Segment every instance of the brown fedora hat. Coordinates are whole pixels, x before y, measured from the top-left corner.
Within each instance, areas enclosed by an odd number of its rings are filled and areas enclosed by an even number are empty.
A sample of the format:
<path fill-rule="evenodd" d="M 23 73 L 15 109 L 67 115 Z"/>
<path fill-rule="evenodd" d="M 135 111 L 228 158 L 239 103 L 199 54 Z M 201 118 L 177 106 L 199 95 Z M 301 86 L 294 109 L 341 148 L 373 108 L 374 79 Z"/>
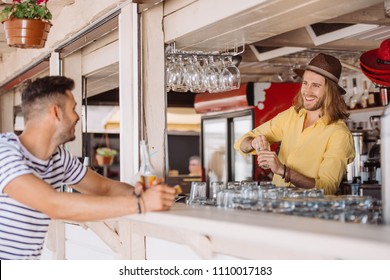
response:
<path fill-rule="evenodd" d="M 390 39 L 386 39 L 388 40 L 385 40 L 381 43 L 379 48 L 368 51 L 363 53 L 360 57 L 360 61 L 363 66 L 367 69 L 374 73 L 386 75 L 390 74 Z"/>
<path fill-rule="evenodd" d="M 320 53 L 314 57 L 304 69 L 294 69 L 294 72 L 301 77 L 303 77 L 304 72 L 307 70 L 314 72 L 323 76 L 329 79 L 337 84 L 339 90 L 342 95 L 346 93 L 346 92 L 342 87 L 338 85 L 342 69 L 342 66 L 340 62 L 336 57 L 322 53 Z"/>

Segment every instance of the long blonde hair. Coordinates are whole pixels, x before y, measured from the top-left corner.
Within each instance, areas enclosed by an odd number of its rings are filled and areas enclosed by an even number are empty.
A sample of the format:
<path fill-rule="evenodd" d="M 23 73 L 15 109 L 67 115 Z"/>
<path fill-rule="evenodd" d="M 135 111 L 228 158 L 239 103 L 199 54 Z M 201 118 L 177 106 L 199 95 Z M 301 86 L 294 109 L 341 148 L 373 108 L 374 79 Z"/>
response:
<path fill-rule="evenodd" d="M 324 101 L 321 109 L 326 120 L 327 124 L 333 123 L 339 120 L 339 119 L 344 120 L 349 117 L 348 109 L 343 97 L 340 92 L 338 85 L 329 79 L 325 77 L 325 90 Z M 293 105 L 296 111 L 299 112 L 299 110 L 303 108 L 303 98 L 301 92 L 301 88 L 294 98 Z"/>

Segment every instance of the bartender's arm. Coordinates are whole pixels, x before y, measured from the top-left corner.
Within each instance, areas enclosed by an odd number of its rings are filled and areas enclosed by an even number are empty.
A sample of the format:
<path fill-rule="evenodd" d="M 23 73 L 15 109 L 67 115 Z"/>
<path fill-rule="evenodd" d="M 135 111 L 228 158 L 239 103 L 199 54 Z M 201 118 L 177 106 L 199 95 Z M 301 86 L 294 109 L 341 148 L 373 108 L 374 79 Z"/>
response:
<path fill-rule="evenodd" d="M 243 139 L 240 145 L 240 150 L 245 153 L 249 153 L 255 150 L 257 154 L 260 151 L 269 149 L 269 143 L 264 135 L 260 135 L 255 137 L 249 136 Z"/>
<path fill-rule="evenodd" d="M 259 166 L 268 165 L 273 173 L 285 178 L 285 181 L 290 183 L 301 188 L 315 188 L 315 179 L 306 176 L 294 170 L 287 166 L 285 167 L 280 161 L 277 155 L 274 151 L 262 150 L 258 153 L 258 157 L 257 159 Z"/>
<path fill-rule="evenodd" d="M 245 153 L 249 153 L 256 149 L 258 157 L 258 162 L 259 166 L 268 165 L 272 172 L 281 176 L 285 175 L 284 176 L 289 182 L 295 186 L 298 186 L 302 188 L 315 188 L 315 179 L 306 176 L 286 166 L 286 172 L 284 166 L 279 160 L 276 153 L 268 150 L 269 144 L 265 136 L 261 135 L 255 137 L 248 136 L 242 140 L 240 146 L 240 150 Z"/>

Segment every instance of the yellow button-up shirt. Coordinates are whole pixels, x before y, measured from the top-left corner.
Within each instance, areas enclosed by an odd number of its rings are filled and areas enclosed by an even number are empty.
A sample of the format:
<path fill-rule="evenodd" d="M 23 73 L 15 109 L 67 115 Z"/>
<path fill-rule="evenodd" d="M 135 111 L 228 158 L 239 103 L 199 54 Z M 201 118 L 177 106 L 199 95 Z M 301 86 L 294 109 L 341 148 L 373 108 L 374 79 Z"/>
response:
<path fill-rule="evenodd" d="M 320 189 L 324 189 L 325 194 L 334 194 L 338 187 L 347 168 L 347 164 L 353 161 L 355 154 L 354 146 L 351 134 L 344 121 L 340 120 L 334 123 L 327 125 L 324 118 L 320 118 L 312 125 L 303 130 L 304 122 L 307 110 L 302 109 L 297 113 L 293 106 L 288 109 L 280 113 L 274 118 L 249 132 L 244 135 L 235 143 L 234 148 L 242 153 L 240 146 L 243 139 L 249 136 L 254 137 L 260 135 L 264 135 L 270 143 L 281 142 L 280 150 L 278 156 L 281 163 L 306 176 L 315 179 L 315 188 Z M 273 179 L 273 183 L 277 186 L 288 186 L 292 184 L 285 182 L 280 175 L 274 174 Z M 256 154 L 253 150 L 252 154 Z"/>

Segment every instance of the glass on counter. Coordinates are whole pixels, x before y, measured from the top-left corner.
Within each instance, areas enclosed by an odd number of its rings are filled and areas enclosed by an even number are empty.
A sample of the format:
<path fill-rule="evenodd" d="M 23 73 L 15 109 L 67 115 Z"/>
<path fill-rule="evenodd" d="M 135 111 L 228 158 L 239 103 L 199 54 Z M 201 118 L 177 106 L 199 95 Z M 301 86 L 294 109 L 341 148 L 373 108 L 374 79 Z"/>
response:
<path fill-rule="evenodd" d="M 189 196 L 188 204 L 192 205 L 199 204 L 206 204 L 207 200 L 206 190 L 207 184 L 206 182 L 192 182 L 191 187 L 190 198 Z"/>
<path fill-rule="evenodd" d="M 381 201 L 368 196 L 346 195 L 335 196 L 331 195 L 325 196 L 322 189 L 304 189 L 293 187 L 278 187 L 269 183 L 265 183 L 252 181 L 243 181 L 238 184 L 238 182 L 228 182 L 228 188 L 219 189 L 215 194 L 215 200 L 208 200 L 207 203 L 203 197 L 203 203 L 196 202 L 195 204 L 211 205 L 226 209 L 236 209 L 276 213 L 298 216 L 316 218 L 351 223 L 378 224 L 382 223 L 382 212 Z M 191 197 L 193 192 L 191 188 Z M 214 189 L 212 192 L 214 197 Z"/>

